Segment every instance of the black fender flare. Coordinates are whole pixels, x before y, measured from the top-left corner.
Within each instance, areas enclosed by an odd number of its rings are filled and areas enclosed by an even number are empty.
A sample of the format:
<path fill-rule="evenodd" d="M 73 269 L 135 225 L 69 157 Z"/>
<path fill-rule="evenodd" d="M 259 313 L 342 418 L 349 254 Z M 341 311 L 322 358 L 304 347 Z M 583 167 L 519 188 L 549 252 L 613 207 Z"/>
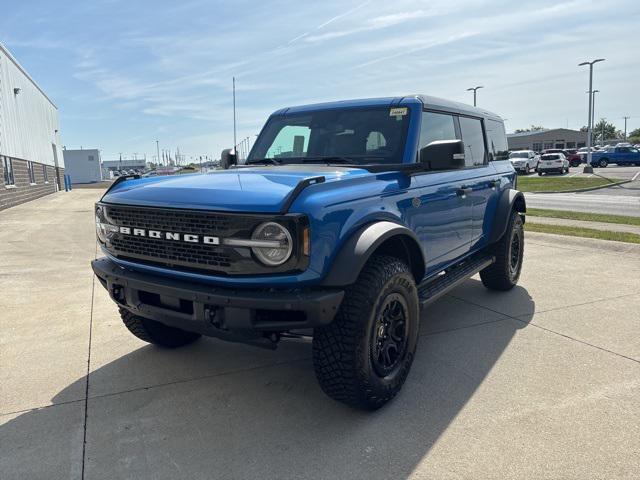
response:
<path fill-rule="evenodd" d="M 502 192 L 498 201 L 491 233 L 489 240 L 490 244 L 497 242 L 505 233 L 509 220 L 511 212 L 514 209 L 521 214 L 526 214 L 526 202 L 524 196 L 520 191 L 513 189 L 507 189 Z M 523 223 L 524 221 L 524 215 L 523 216 Z"/>
<path fill-rule="evenodd" d="M 376 250 L 386 242 L 393 239 L 397 240 L 405 250 L 405 254 L 409 261 L 411 270 L 418 284 L 423 277 L 426 269 L 425 257 L 418 238 L 412 230 L 400 224 L 389 221 L 380 221 L 365 225 L 352 234 L 342 247 L 334 259 L 328 273 L 322 282 L 323 286 L 346 286 L 355 283 L 363 267 Z"/>

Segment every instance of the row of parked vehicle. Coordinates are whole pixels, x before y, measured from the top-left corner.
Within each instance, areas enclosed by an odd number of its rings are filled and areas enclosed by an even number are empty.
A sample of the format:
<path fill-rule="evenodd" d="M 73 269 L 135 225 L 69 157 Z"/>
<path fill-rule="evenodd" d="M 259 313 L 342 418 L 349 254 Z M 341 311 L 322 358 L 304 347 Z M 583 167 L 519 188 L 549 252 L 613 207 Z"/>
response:
<path fill-rule="evenodd" d="M 569 173 L 569 166 L 576 166 L 580 164 L 581 160 L 579 155 L 566 150 L 556 149 L 549 149 L 543 151 L 539 154 L 531 150 L 523 150 L 511 152 L 509 156 L 511 162 L 515 170 L 519 173 L 524 174 L 528 174 L 533 171 L 541 175 L 545 173 Z"/>
<path fill-rule="evenodd" d="M 538 153 L 531 150 L 512 151 L 509 156 L 514 169 L 519 173 L 527 174 L 533 171 L 539 174 L 555 172 L 560 173 L 567 173 L 570 167 L 575 167 L 587 161 L 588 148 L 576 149 L 548 149 Z M 640 148 L 629 144 L 619 144 L 615 146 L 600 147 L 593 147 L 591 163 L 593 167 L 605 168 L 612 163 L 619 165 L 635 165 L 640 166 Z"/>

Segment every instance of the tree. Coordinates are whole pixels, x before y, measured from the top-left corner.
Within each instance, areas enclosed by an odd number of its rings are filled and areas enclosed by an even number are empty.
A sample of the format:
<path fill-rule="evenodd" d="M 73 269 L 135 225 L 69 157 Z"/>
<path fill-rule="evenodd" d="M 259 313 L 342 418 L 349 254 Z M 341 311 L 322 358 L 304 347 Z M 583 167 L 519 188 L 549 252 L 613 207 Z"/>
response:
<path fill-rule="evenodd" d="M 640 137 L 640 128 L 636 128 L 636 129 L 632 131 L 627 135 L 630 137 Z"/>
<path fill-rule="evenodd" d="M 615 125 L 609 122 L 608 123 L 603 117 L 597 124 L 593 126 L 593 138 L 594 142 L 602 142 L 607 140 L 618 139 L 622 138 L 623 134 L 621 131 L 617 130 Z M 588 129 L 585 125 L 579 130 L 586 132 Z M 602 137 L 604 132 L 604 138 Z"/>
<path fill-rule="evenodd" d="M 523 129 L 517 129 L 516 128 L 515 133 L 520 133 L 531 132 L 542 131 L 546 129 L 542 126 L 531 125 L 529 128 Z"/>

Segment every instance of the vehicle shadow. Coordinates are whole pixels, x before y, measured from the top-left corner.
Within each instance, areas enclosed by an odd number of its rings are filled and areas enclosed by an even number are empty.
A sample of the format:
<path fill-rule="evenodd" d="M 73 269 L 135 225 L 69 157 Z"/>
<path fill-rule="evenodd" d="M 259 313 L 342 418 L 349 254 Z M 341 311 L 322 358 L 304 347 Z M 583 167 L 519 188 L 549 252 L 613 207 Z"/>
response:
<path fill-rule="evenodd" d="M 423 312 L 420 343 L 413 369 L 401 394 L 389 405 L 373 413 L 360 412 L 334 402 L 320 391 L 313 373 L 308 342 L 293 342 L 274 352 L 261 351 L 254 356 L 248 347 L 206 339 L 176 352 L 144 346 L 91 372 L 87 417 L 85 478 L 274 478 L 401 479 L 410 477 L 418 465 L 427 473 L 447 466 L 430 464 L 427 454 L 472 398 L 516 334 L 529 323 L 536 306 L 526 289 L 519 286 L 507 293 L 486 292 L 487 297 L 503 296 L 505 302 L 530 313 L 518 321 L 464 300 L 472 294 L 477 303 L 481 283 L 473 278 Z M 21 413 L 0 427 L 2 478 L 81 478 L 84 426 L 84 401 Z M 181 380 L 168 380 L 158 385 L 110 391 L 103 387 L 125 378 L 152 376 L 151 365 L 160 363 L 183 374 Z M 53 403 L 67 391 L 85 383 L 82 377 L 54 397 Z M 219 373 L 201 373 L 203 365 L 221 365 Z M 233 365 L 230 371 L 224 371 L 224 365 Z"/>

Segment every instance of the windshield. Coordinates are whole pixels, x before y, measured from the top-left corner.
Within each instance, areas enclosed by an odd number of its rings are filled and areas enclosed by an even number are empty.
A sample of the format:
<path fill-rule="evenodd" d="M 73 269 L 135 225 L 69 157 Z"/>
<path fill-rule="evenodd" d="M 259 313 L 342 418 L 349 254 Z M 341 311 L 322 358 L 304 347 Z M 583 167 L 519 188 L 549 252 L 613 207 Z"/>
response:
<path fill-rule="evenodd" d="M 526 152 L 514 152 L 509 155 L 509 158 L 528 158 L 528 153 Z"/>
<path fill-rule="evenodd" d="M 389 164 L 402 163 L 410 113 L 408 107 L 373 107 L 368 108 L 333 110 L 323 110 L 275 116 L 270 119 L 257 140 L 246 162 L 250 164 L 268 159 L 275 163 L 310 163 L 315 162 L 361 164 Z"/>

